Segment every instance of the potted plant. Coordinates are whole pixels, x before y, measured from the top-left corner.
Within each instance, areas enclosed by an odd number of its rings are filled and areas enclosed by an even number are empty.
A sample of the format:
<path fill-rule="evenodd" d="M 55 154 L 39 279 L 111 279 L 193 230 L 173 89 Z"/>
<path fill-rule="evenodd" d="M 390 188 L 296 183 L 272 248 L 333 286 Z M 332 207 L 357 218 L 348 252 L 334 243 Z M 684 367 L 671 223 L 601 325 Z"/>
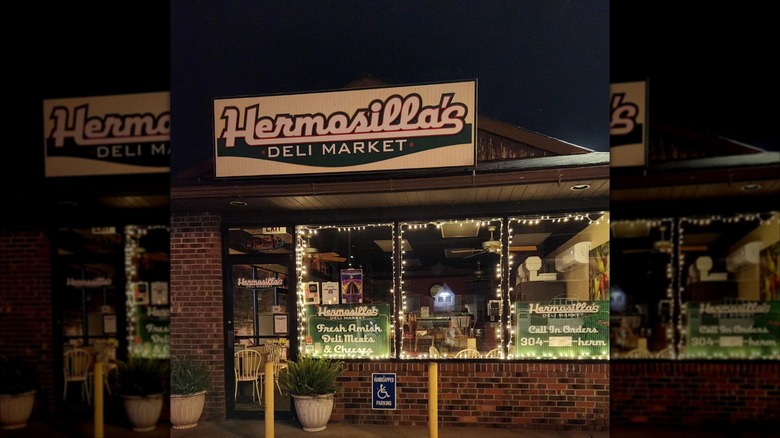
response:
<path fill-rule="evenodd" d="M 117 393 L 121 395 L 125 411 L 134 431 L 141 432 L 146 432 L 154 430 L 162 412 L 163 398 L 168 385 L 169 360 L 134 357 L 126 361 L 118 361 L 117 365 L 115 386 Z"/>
<path fill-rule="evenodd" d="M 343 362 L 321 357 L 305 356 L 300 356 L 296 361 L 287 361 L 287 367 L 279 373 L 278 382 L 282 392 L 293 397 L 296 413 L 305 431 L 313 432 L 324 430 L 332 412 L 335 394 L 341 389 L 337 379 L 343 372 Z"/>
<path fill-rule="evenodd" d="M 170 363 L 170 418 L 173 429 L 185 429 L 195 427 L 203 411 L 207 391 L 211 389 L 211 373 L 209 368 L 204 362 L 197 362 L 187 355 L 181 356 L 172 356 Z"/>
<path fill-rule="evenodd" d="M 34 365 L 26 363 L 15 357 L 0 356 L 0 421 L 3 429 L 19 429 L 25 427 L 33 409 L 35 395 L 39 382 L 39 377 L 37 369 Z"/>

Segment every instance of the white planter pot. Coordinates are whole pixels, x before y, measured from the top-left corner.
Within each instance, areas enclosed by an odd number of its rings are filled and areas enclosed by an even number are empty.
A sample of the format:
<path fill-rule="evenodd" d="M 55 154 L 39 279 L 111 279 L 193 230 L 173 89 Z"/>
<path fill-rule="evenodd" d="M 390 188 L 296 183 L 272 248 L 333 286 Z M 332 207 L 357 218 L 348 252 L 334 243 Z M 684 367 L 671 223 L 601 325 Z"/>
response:
<path fill-rule="evenodd" d="M 32 412 L 34 401 L 34 397 L 35 391 L 30 391 L 26 393 L 10 395 L 0 395 L 0 423 L 2 423 L 2 428 L 8 430 L 24 428 Z"/>
<path fill-rule="evenodd" d="M 163 394 L 153 394 L 144 396 L 131 396 L 123 395 L 122 398 L 127 416 L 132 425 L 133 430 L 139 432 L 148 432 L 154 430 L 162 412 Z"/>
<path fill-rule="evenodd" d="M 206 391 L 202 391 L 197 393 L 185 395 L 178 395 L 172 394 L 170 397 L 170 419 L 173 429 L 185 429 L 197 426 L 200 417 L 204 408 L 206 396 Z"/>
<path fill-rule="evenodd" d="M 313 432 L 320 431 L 325 429 L 331 415 L 334 402 L 334 394 L 311 397 L 305 396 L 297 396 L 293 395 L 294 403 L 299 421 L 301 422 L 304 431 Z"/>

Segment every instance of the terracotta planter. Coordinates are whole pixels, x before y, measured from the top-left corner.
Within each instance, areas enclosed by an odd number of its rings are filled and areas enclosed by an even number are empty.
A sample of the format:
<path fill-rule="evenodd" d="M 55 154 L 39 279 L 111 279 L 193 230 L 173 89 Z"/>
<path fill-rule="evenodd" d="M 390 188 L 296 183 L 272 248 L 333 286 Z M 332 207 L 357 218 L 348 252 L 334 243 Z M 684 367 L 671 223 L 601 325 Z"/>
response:
<path fill-rule="evenodd" d="M 197 393 L 185 395 L 176 395 L 172 394 L 170 397 L 170 419 L 173 429 L 185 429 L 197 426 L 200 417 L 204 408 L 206 396 L 206 391 L 202 391 Z"/>
<path fill-rule="evenodd" d="M 152 394 L 144 396 L 131 396 L 123 395 L 122 398 L 127 416 L 132 425 L 133 430 L 139 432 L 148 432 L 154 430 L 161 414 L 163 401 L 163 394 Z"/>
<path fill-rule="evenodd" d="M 294 403 L 299 421 L 301 422 L 304 431 L 313 432 L 320 431 L 325 429 L 331 415 L 334 402 L 334 394 L 315 396 L 297 396 L 293 395 Z"/>
<path fill-rule="evenodd" d="M 0 423 L 2 423 L 2 428 L 7 430 L 24 428 L 33 410 L 35 390 L 20 394 L 8 395 L 0 395 Z"/>

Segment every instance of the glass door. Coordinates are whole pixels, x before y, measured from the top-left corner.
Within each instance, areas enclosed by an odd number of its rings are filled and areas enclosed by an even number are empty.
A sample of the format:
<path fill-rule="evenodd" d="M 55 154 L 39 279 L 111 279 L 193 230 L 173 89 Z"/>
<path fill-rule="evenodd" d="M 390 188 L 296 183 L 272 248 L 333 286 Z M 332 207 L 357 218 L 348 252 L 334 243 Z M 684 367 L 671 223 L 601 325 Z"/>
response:
<path fill-rule="evenodd" d="M 290 294 L 292 281 L 289 275 L 291 256 L 282 254 L 251 255 L 249 260 L 232 260 L 227 268 L 230 280 L 226 292 L 226 369 L 228 418 L 262 418 L 267 402 L 262 384 L 268 379 L 275 380 L 275 374 L 265 375 L 265 361 L 275 361 L 273 368 L 276 372 L 284 366 L 294 331 L 295 307 L 295 296 Z M 282 395 L 276 384 L 273 403 L 276 415 L 284 417 L 290 415 L 291 407 L 290 397 Z"/>

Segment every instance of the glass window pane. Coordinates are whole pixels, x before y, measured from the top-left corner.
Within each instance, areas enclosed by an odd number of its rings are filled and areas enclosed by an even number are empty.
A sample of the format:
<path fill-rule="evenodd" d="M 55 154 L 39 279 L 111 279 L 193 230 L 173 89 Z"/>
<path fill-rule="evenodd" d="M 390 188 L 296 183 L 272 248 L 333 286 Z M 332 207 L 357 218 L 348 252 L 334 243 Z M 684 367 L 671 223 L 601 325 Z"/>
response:
<path fill-rule="evenodd" d="M 609 357 L 609 286 L 610 264 L 609 217 L 608 212 L 509 219 L 509 271 L 511 324 L 512 328 L 508 349 L 509 357 L 549 359 L 600 359 Z"/>
<path fill-rule="evenodd" d="M 501 320 L 503 309 L 501 305 L 502 275 L 502 221 L 498 219 L 475 219 L 471 220 L 440 220 L 428 222 L 413 222 L 400 224 L 403 249 L 401 279 L 402 283 L 402 358 L 469 358 L 479 357 L 502 346 Z"/>
<path fill-rule="evenodd" d="M 369 357 L 391 357 L 394 353 L 395 326 L 394 299 L 393 226 L 389 224 L 368 224 L 366 225 L 332 226 L 307 225 L 296 227 L 297 242 L 296 255 L 298 270 L 298 302 L 303 312 L 299 312 L 299 326 L 302 331 L 301 353 L 344 358 Z"/>
<path fill-rule="evenodd" d="M 669 359 L 675 357 L 674 336 L 673 258 L 675 229 L 672 219 L 640 219 L 625 221 L 613 221 L 611 225 L 612 237 L 610 243 L 613 257 L 610 305 L 611 311 L 611 358 Z"/>
<path fill-rule="evenodd" d="M 744 214 L 727 217 L 693 217 L 680 219 L 679 283 L 682 323 L 680 354 L 682 358 L 730 359 L 777 359 L 780 355 L 780 302 L 778 298 L 778 256 L 780 252 L 780 216 L 777 212 L 765 214 Z"/>

